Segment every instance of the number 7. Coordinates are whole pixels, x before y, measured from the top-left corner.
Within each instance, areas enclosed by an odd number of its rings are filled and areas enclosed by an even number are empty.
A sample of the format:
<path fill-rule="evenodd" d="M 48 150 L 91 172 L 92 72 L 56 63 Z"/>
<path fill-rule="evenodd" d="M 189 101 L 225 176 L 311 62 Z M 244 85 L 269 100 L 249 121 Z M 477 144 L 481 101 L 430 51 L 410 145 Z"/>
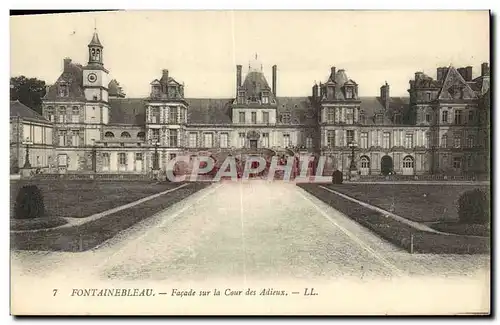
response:
<path fill-rule="evenodd" d="M 56 296 L 56 294 L 58 290 L 59 289 L 53 289 L 53 296 Z"/>

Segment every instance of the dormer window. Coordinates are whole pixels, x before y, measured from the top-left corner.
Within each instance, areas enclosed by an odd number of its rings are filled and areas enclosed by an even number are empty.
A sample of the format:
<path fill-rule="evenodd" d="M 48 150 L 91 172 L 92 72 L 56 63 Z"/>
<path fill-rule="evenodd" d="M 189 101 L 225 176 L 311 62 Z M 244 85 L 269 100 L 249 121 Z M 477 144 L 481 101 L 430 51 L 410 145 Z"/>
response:
<path fill-rule="evenodd" d="M 379 113 L 375 115 L 376 119 L 376 124 L 383 124 L 383 114 Z"/>
<path fill-rule="evenodd" d="M 281 116 L 281 122 L 285 124 L 289 124 L 290 122 L 290 113 L 283 113 Z"/>
<path fill-rule="evenodd" d="M 366 120 L 366 117 L 364 111 L 360 111 L 359 116 L 359 121 L 361 124 L 365 124 Z"/>
<path fill-rule="evenodd" d="M 346 99 L 353 99 L 354 97 L 354 92 L 352 87 L 351 86 L 347 86 L 345 89 L 346 97 Z"/>
<path fill-rule="evenodd" d="M 262 103 L 264 104 L 268 104 L 269 102 L 269 93 L 267 92 L 263 92 L 262 95 Z"/>
<path fill-rule="evenodd" d="M 154 96 L 158 96 L 160 93 L 160 86 L 158 85 L 153 85 L 152 88 L 152 95 Z"/>
<path fill-rule="evenodd" d="M 69 95 L 69 88 L 67 84 L 65 83 L 63 83 L 59 85 L 59 96 L 62 97 L 68 97 Z"/>
<path fill-rule="evenodd" d="M 394 113 L 394 122 L 395 124 L 399 124 L 403 123 L 401 121 L 401 115 L 400 113 L 396 113 L 395 115 Z"/>

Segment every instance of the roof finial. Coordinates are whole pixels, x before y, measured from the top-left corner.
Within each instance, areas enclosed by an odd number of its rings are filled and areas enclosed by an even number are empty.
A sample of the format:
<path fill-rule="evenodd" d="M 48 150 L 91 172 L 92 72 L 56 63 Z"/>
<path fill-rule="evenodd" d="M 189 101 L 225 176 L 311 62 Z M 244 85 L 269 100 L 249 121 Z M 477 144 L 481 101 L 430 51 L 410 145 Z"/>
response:
<path fill-rule="evenodd" d="M 94 31 L 97 32 L 97 25 L 96 18 L 94 18 Z"/>
<path fill-rule="evenodd" d="M 258 56 L 257 53 L 255 53 L 255 59 L 256 61 Z"/>

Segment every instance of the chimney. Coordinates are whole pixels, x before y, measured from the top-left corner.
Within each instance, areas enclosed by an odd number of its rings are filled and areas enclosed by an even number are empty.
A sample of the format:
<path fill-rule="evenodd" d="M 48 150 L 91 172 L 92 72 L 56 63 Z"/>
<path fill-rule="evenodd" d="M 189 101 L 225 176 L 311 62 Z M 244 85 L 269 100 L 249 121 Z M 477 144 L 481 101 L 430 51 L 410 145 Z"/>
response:
<path fill-rule="evenodd" d="M 277 96 L 276 91 L 277 91 L 276 87 L 277 75 L 277 66 L 275 65 L 273 65 L 272 70 L 272 91 L 275 97 Z"/>
<path fill-rule="evenodd" d="M 472 81 L 472 66 L 467 66 L 465 69 L 465 73 L 466 77 L 465 80 L 468 81 Z"/>
<path fill-rule="evenodd" d="M 385 82 L 385 83 L 380 89 L 380 97 L 383 104 L 386 109 L 390 108 L 389 107 L 390 95 L 389 86 L 387 82 Z"/>
<path fill-rule="evenodd" d="M 414 78 L 416 81 L 422 79 L 423 75 L 423 72 L 415 72 L 415 78 Z"/>
<path fill-rule="evenodd" d="M 466 72 L 465 68 L 461 67 L 463 68 L 458 68 L 457 70 L 464 80 L 466 80 Z"/>
<path fill-rule="evenodd" d="M 72 59 L 70 58 L 64 58 L 64 71 L 67 71 L 69 67 L 70 63 L 71 65 Z"/>
<path fill-rule="evenodd" d="M 242 65 L 237 65 L 236 68 L 236 81 L 237 85 L 236 90 L 241 86 L 242 78 Z"/>
<path fill-rule="evenodd" d="M 481 76 L 485 76 L 490 74 L 489 64 L 485 62 L 481 64 Z"/>
<path fill-rule="evenodd" d="M 316 82 L 312 88 L 312 97 L 313 99 L 317 97 L 318 91 L 318 84 L 317 86 Z"/>
<path fill-rule="evenodd" d="M 331 73 L 330 77 L 332 81 L 335 81 L 336 69 L 336 67 L 332 66 L 331 69 Z"/>
<path fill-rule="evenodd" d="M 169 73 L 168 69 L 163 69 L 162 72 L 162 76 L 160 80 L 160 81 L 162 88 L 162 92 L 164 93 L 168 93 L 168 83 Z"/>

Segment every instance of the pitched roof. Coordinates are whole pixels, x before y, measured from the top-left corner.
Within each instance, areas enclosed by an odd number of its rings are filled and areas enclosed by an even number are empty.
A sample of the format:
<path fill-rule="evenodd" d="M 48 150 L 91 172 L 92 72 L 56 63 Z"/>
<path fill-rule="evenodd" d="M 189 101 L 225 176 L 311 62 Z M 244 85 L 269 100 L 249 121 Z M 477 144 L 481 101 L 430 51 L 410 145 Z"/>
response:
<path fill-rule="evenodd" d="M 245 78 L 241 87 L 246 91 L 245 95 L 247 98 L 251 97 L 260 98 L 260 95 L 263 90 L 271 90 L 271 89 L 264 75 L 261 71 L 257 71 L 253 70 L 254 71 L 249 71 Z"/>
<path fill-rule="evenodd" d="M 360 97 L 361 102 L 360 106 L 360 110 L 364 113 L 365 117 L 365 124 L 370 125 L 376 123 L 376 118 L 377 114 L 383 114 L 383 119 L 382 123 L 385 125 L 395 124 L 393 122 L 393 117 L 395 113 L 401 113 L 403 116 L 408 113 L 409 107 L 409 97 L 390 97 L 389 106 L 386 110 L 381 97 Z"/>
<path fill-rule="evenodd" d="M 475 98 L 477 97 L 475 93 L 471 88 L 469 84 L 466 82 L 462 76 L 454 67 L 450 66 L 447 71 L 446 76 L 444 79 L 443 84 L 438 96 L 439 99 L 452 99 L 453 95 L 449 92 L 453 92 L 453 88 L 457 86 L 463 86 L 464 94 L 464 98 Z"/>
<path fill-rule="evenodd" d="M 109 115 L 109 124 L 121 124 L 144 125 L 145 123 L 145 114 L 146 100 L 143 98 L 110 98 L 109 101 L 110 106 Z"/>
<path fill-rule="evenodd" d="M 312 125 L 317 123 L 317 116 L 315 108 L 311 101 L 309 97 L 278 97 L 277 100 L 278 105 L 277 108 L 277 124 L 283 124 L 282 118 L 283 114 L 290 114 L 290 125 Z"/>
<path fill-rule="evenodd" d="M 338 99 L 345 99 L 344 86 L 346 84 L 355 86 L 357 83 L 348 77 L 344 69 L 339 69 L 335 74 L 331 73 L 326 83 L 327 84 L 333 84 L 335 88 L 335 98 Z"/>
<path fill-rule="evenodd" d="M 97 32 L 94 32 L 92 39 L 88 46 L 97 46 L 102 48 L 103 47 L 99 39 Z"/>
<path fill-rule="evenodd" d="M 186 100 L 189 106 L 187 116 L 188 114 L 188 122 L 191 124 L 229 124 L 233 122 L 231 120 L 230 109 L 233 99 L 216 99 L 194 98 L 190 98 Z"/>
<path fill-rule="evenodd" d="M 66 59 L 65 64 L 64 70 L 57 80 L 54 84 L 50 86 L 43 99 L 48 101 L 52 100 L 65 101 L 78 101 L 85 100 L 84 92 L 83 87 L 83 68 L 80 64 L 76 64 L 72 63 L 70 59 Z M 59 90 L 59 86 L 63 84 L 67 84 L 69 93 L 68 96 L 60 96 Z"/>
<path fill-rule="evenodd" d="M 44 122 L 51 123 L 41 115 L 33 110 L 27 106 L 17 100 L 15 101 L 10 101 L 10 117 L 18 117 L 37 120 Z"/>

